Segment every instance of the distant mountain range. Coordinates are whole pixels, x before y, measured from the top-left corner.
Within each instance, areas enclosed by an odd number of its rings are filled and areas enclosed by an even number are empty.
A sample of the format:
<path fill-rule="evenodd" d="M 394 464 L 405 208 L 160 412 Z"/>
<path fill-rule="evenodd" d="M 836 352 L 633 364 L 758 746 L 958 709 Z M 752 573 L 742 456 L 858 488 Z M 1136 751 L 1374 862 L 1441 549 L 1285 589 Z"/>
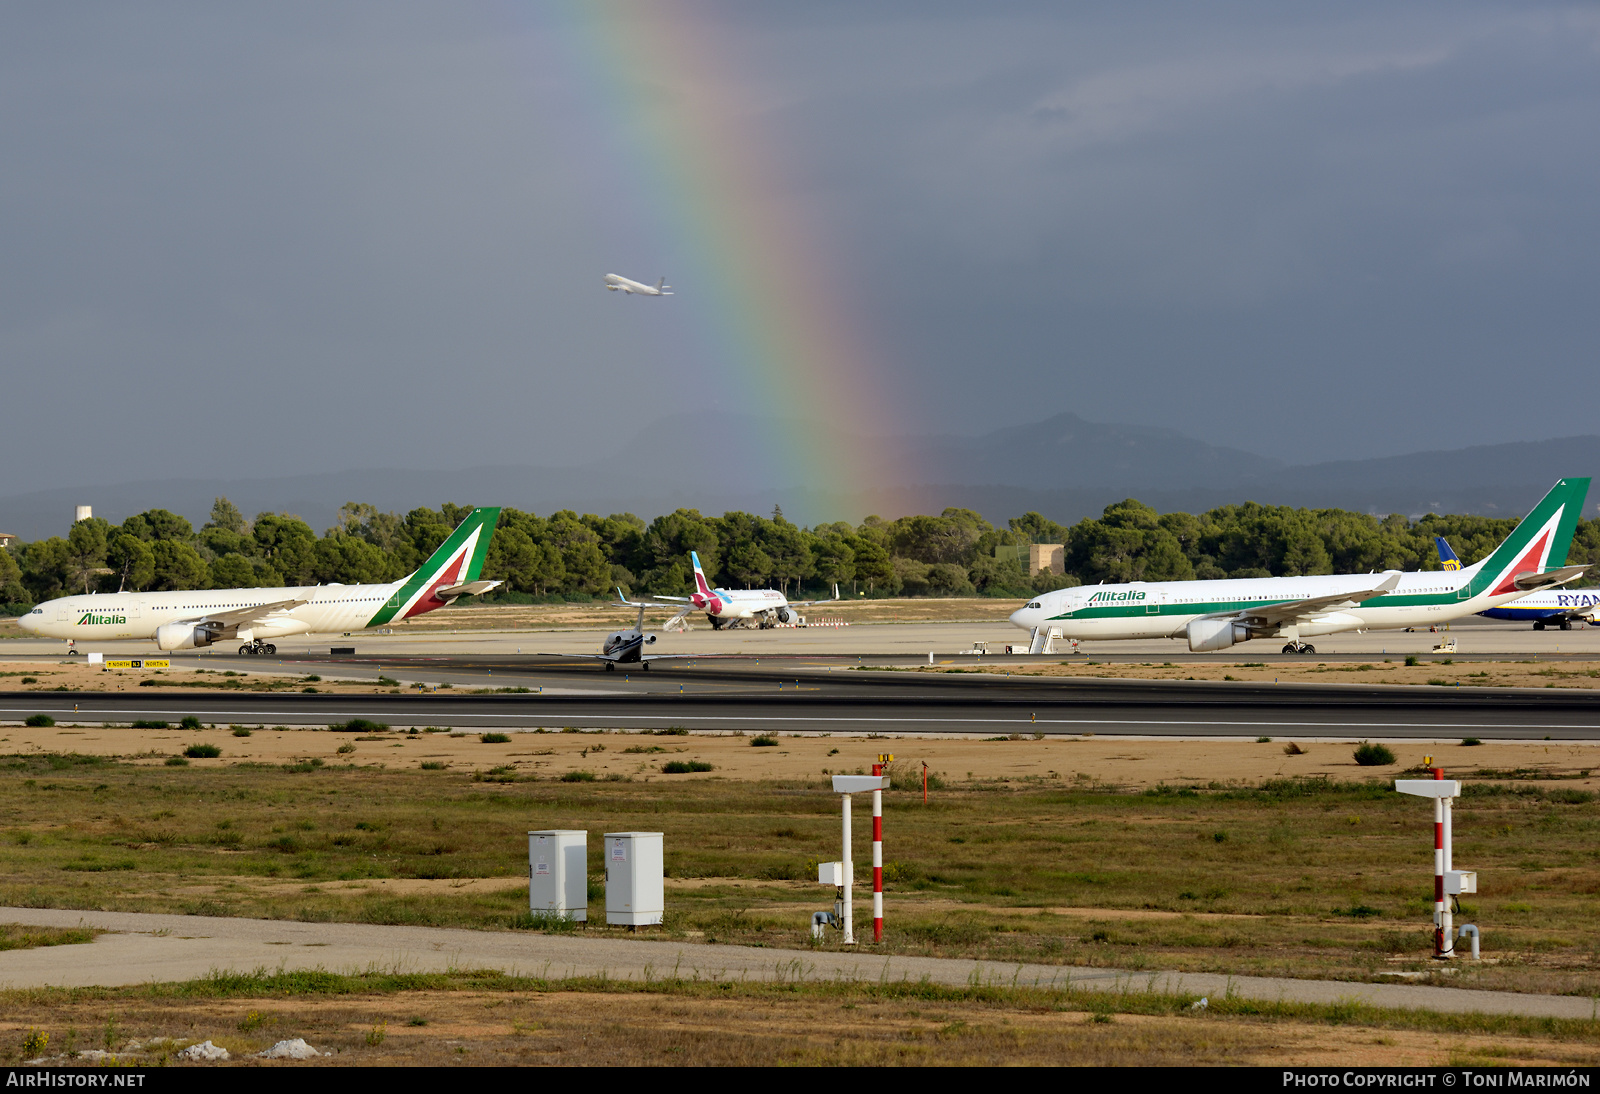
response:
<path fill-rule="evenodd" d="M 1063 524 L 1098 514 L 1107 504 L 1133 496 L 1163 511 L 1194 511 L 1244 501 L 1412 515 L 1431 512 L 1521 516 L 1558 477 L 1590 475 L 1600 469 L 1600 436 L 1582 436 L 1421 452 L 1405 456 L 1296 465 L 1154 427 L 1091 422 L 1063 413 L 1031 425 L 1011 427 L 975 437 L 911 436 L 879 446 L 893 454 L 888 464 L 861 468 L 854 490 L 829 492 L 782 480 L 763 454 L 763 436 L 805 428 L 816 443 L 859 449 L 857 440 L 830 428 L 749 418 L 719 420 L 714 431 L 693 417 L 663 419 L 589 463 L 570 467 L 486 466 L 447 471 L 362 469 L 258 479 L 176 478 L 43 490 L 0 498 L 0 530 L 28 540 L 66 533 L 76 505 L 91 504 L 96 515 L 115 521 L 150 508 L 166 508 L 203 524 L 216 496 L 227 496 L 248 515 L 267 510 L 296 513 L 320 532 L 332 524 L 340 504 L 354 500 L 401 512 L 444 502 L 509 505 L 543 514 L 564 508 L 596 513 L 635 512 L 646 519 L 681 506 L 716 514 L 734 509 L 766 514 L 779 504 L 791 520 L 805 524 L 967 507 L 998 523 L 1033 509 Z M 1291 450 L 1294 438 L 1286 432 L 1280 443 Z"/>

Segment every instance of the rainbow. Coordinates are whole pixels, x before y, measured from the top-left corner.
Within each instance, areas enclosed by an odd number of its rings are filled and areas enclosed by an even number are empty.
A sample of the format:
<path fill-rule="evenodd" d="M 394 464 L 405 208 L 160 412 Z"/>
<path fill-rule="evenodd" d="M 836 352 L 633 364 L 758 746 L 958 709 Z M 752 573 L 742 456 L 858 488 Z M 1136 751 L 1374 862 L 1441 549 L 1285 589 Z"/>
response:
<path fill-rule="evenodd" d="M 664 252 L 682 256 L 680 274 L 693 274 L 690 291 L 680 291 L 671 304 L 687 312 L 690 335 L 715 370 L 713 383 L 756 413 L 825 421 L 854 439 L 848 444 L 793 422 L 774 438 L 766 463 L 781 480 L 771 484 L 845 495 L 863 486 L 863 469 L 888 467 L 898 407 L 891 396 L 885 369 L 830 260 L 827 228 L 808 217 L 786 185 L 779 152 L 751 112 L 752 95 L 729 71 L 725 30 L 681 0 L 641 4 L 569 4 L 557 32 L 568 37 L 568 51 L 623 159 L 619 168 L 638 180 L 647 220 L 661 236 Z"/>

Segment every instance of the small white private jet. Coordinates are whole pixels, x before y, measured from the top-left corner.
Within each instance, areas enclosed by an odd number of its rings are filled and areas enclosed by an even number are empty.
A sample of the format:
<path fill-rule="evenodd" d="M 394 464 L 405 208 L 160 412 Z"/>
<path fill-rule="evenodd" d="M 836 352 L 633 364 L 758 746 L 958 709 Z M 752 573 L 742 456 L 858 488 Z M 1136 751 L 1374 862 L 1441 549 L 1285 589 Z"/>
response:
<path fill-rule="evenodd" d="M 634 281 L 616 274 L 608 273 L 603 280 L 607 291 L 622 291 L 631 295 L 661 296 L 674 295 L 670 286 L 666 285 L 664 277 L 660 278 L 656 286 L 652 286 Z"/>

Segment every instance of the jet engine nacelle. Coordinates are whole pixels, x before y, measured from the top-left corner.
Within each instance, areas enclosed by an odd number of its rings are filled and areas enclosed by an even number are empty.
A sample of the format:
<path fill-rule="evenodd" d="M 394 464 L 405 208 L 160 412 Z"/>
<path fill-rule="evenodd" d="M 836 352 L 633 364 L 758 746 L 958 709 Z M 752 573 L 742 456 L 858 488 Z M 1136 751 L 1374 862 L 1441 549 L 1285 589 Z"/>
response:
<path fill-rule="evenodd" d="M 653 634 L 644 636 L 644 640 L 645 644 L 653 644 L 657 641 L 657 636 Z"/>
<path fill-rule="evenodd" d="M 156 628 L 155 636 L 158 647 L 163 650 L 171 650 L 203 647 L 212 644 L 217 636 L 211 631 L 193 624 L 171 623 Z"/>
<path fill-rule="evenodd" d="M 1187 635 L 1190 652 L 1206 652 L 1224 649 L 1250 638 L 1249 630 L 1244 624 L 1228 619 L 1197 619 L 1187 625 Z"/>
<path fill-rule="evenodd" d="M 779 622 L 787 624 L 791 621 L 791 613 L 786 609 L 779 609 L 777 613 L 777 618 Z"/>

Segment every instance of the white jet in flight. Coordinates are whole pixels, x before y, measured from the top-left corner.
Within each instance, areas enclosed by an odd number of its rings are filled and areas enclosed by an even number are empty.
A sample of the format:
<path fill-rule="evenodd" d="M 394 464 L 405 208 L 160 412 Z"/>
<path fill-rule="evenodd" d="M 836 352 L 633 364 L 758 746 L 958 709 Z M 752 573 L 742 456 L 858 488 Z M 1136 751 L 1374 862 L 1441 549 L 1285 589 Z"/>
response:
<path fill-rule="evenodd" d="M 1563 478 L 1489 557 L 1458 570 L 1352 575 L 1318 575 L 1239 579 L 1150 582 L 1074 587 L 1043 594 L 1010 616 L 1012 624 L 1032 632 L 1031 652 L 1043 652 L 1053 634 L 1070 639 L 1187 639 L 1191 652 L 1217 651 L 1251 639 L 1287 639 L 1283 653 L 1316 653 L 1301 637 L 1350 631 L 1438 624 L 1492 609 L 1577 578 L 1589 567 L 1565 563 L 1590 482 L 1588 478 Z"/>
<path fill-rule="evenodd" d="M 616 274 L 608 273 L 603 280 L 608 291 L 622 291 L 630 295 L 635 294 L 651 296 L 659 296 L 674 295 L 670 286 L 666 285 L 664 277 L 660 278 L 656 287 L 634 281 Z"/>

